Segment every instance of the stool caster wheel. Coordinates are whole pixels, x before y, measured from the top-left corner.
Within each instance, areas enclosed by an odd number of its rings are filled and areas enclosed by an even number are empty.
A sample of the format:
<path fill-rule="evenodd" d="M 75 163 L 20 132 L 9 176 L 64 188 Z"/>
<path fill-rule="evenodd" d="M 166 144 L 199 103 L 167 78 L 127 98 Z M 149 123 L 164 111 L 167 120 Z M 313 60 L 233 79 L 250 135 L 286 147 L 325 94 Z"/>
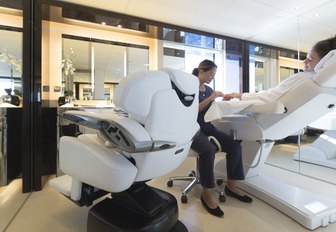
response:
<path fill-rule="evenodd" d="M 225 202 L 226 200 L 226 199 L 225 195 L 219 195 L 219 201 L 221 202 Z"/>
<path fill-rule="evenodd" d="M 169 187 L 172 187 L 173 185 L 173 181 L 171 180 L 167 182 L 167 186 Z"/>
<path fill-rule="evenodd" d="M 223 180 L 218 180 L 216 181 L 217 185 L 222 185 L 223 184 Z"/>
<path fill-rule="evenodd" d="M 191 171 L 191 174 L 190 172 L 189 177 L 195 177 L 196 176 L 196 172 L 195 171 Z"/>
<path fill-rule="evenodd" d="M 185 204 L 186 203 L 188 202 L 188 197 L 184 195 L 181 197 L 181 202 Z"/>

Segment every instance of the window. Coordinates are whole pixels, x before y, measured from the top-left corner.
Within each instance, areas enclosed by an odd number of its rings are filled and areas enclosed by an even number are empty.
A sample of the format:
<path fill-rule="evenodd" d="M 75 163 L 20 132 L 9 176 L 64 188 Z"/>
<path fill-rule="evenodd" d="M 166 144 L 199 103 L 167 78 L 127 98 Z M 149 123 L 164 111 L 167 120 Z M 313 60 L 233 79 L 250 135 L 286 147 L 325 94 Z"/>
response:
<path fill-rule="evenodd" d="M 163 36 L 164 40 L 163 45 L 164 48 L 163 67 L 169 67 L 185 71 L 191 73 L 193 69 L 197 67 L 202 60 L 207 59 L 214 61 L 218 65 L 216 76 L 213 82 L 210 84 L 213 89 L 225 92 L 241 91 L 242 87 L 242 73 L 241 69 L 242 61 L 242 41 L 227 40 L 214 36 L 202 35 L 194 33 L 186 32 L 165 28 L 163 28 Z M 225 48 L 228 41 L 229 49 Z"/>
<path fill-rule="evenodd" d="M 259 45 L 250 43 L 249 46 L 249 92 L 256 92 L 268 89 L 274 87 L 278 84 L 283 80 L 293 74 L 298 72 L 302 67 L 302 63 L 298 61 L 297 57 L 297 53 L 276 48 L 272 48 L 265 45 Z"/>

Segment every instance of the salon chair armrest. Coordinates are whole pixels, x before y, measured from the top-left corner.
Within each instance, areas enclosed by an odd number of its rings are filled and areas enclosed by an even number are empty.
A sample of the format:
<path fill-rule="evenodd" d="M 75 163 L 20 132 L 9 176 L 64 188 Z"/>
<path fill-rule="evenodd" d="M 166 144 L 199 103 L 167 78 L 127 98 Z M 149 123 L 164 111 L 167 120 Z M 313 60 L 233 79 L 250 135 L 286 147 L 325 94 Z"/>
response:
<path fill-rule="evenodd" d="M 213 102 L 205 115 L 205 121 L 208 122 L 220 119 L 229 115 L 241 115 L 246 113 L 261 114 L 282 114 L 286 112 L 286 107 L 282 103 L 277 101 L 273 102 L 266 102 L 259 100 L 245 100 L 243 101 L 215 101 Z"/>
<path fill-rule="evenodd" d="M 116 147 L 121 150 L 128 152 L 142 152 L 159 150 L 166 149 L 173 147 L 176 145 L 174 142 L 166 141 L 153 141 L 145 128 L 141 124 L 134 120 L 130 118 L 121 116 L 113 113 L 105 112 L 95 113 L 97 112 L 75 111 L 67 111 L 61 116 L 71 121 L 80 125 L 90 127 L 88 128 L 94 129 L 100 132 L 100 135 L 108 141 L 112 147 Z"/>
<path fill-rule="evenodd" d="M 250 113 L 255 113 L 274 114 L 282 114 L 286 112 L 286 108 L 281 102 L 275 101 L 273 102 L 265 102 L 261 104 L 256 104 L 249 106 L 243 110 L 243 112 Z"/>

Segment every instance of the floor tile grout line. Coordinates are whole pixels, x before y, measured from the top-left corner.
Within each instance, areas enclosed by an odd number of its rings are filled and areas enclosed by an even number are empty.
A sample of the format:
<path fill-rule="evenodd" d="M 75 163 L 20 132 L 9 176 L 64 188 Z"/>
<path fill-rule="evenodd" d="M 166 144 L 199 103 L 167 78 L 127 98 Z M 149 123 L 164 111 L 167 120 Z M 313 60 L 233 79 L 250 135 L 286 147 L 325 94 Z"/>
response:
<path fill-rule="evenodd" d="M 3 231 L 3 232 L 7 232 L 6 231 L 12 223 L 25 204 L 28 200 L 32 194 L 32 192 L 31 192 L 24 201 L 16 212 L 8 223 L 5 227 Z"/>

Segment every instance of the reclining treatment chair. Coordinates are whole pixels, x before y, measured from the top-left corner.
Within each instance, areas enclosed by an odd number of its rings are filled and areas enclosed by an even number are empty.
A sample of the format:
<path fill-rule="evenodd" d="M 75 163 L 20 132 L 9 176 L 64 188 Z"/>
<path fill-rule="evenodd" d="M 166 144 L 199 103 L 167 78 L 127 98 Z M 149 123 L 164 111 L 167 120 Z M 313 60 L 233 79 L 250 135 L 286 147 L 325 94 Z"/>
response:
<path fill-rule="evenodd" d="M 178 210 L 177 201 L 171 194 L 147 185 L 146 181 L 166 174 L 178 167 L 187 157 L 192 140 L 199 128 L 197 122 L 198 100 L 198 79 L 191 75 L 183 72 L 171 69 L 164 69 L 160 71 L 151 71 L 134 73 L 123 79 L 115 89 L 113 101 L 117 109 L 128 113 L 128 117 L 110 113 L 99 113 L 79 111 L 66 111 L 62 116 L 71 121 L 98 130 L 98 134 L 84 134 L 77 137 L 64 136 L 60 138 L 59 163 L 61 171 L 66 174 L 50 181 L 51 185 L 73 201 L 81 205 L 92 206 L 89 212 L 87 224 L 87 232 L 124 231 L 187 231 L 185 227 L 178 219 Z M 96 204 L 92 204 L 94 200 L 110 192 L 112 197 L 108 197 Z"/>
<path fill-rule="evenodd" d="M 282 139 L 293 134 L 334 109 L 336 102 L 336 61 L 335 56 L 327 56 L 319 62 L 325 64 L 322 68 L 319 64 L 315 67 L 320 67 L 312 79 L 307 79 L 279 98 L 276 103 L 283 106 L 283 110 L 274 114 L 266 107 L 265 113 L 257 113 L 254 107 L 263 111 L 262 105 L 253 105 L 245 109 L 244 112 L 254 112 L 244 114 L 226 115 L 212 122 L 219 129 L 241 141 L 243 156 L 244 170 L 246 179 L 238 184 L 242 189 L 263 200 L 278 209 L 309 229 L 314 229 L 320 226 L 325 226 L 332 222 L 336 222 L 336 201 L 304 190 L 269 177 L 260 174 L 262 167 L 276 140 Z M 215 165 L 215 172 L 225 177 L 226 173 L 225 169 L 225 159 L 221 159 Z M 269 107 L 272 103 L 265 103 Z"/>

